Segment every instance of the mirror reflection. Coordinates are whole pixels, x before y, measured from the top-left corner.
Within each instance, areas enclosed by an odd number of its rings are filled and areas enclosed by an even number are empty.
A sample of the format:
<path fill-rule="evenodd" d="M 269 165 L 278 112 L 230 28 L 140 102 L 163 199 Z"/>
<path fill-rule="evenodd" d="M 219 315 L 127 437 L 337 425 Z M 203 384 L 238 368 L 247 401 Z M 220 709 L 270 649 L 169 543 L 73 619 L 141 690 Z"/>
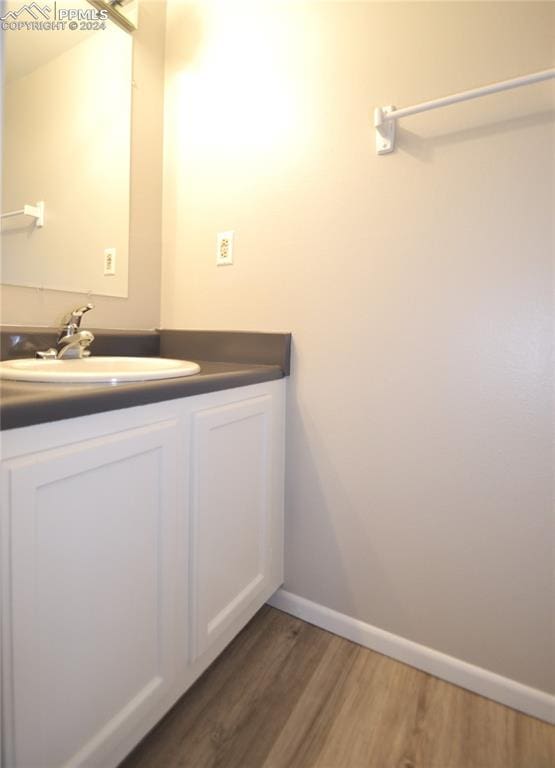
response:
<path fill-rule="evenodd" d="M 74 30 L 67 23 L 62 30 L 12 28 L 4 32 L 5 54 L 5 96 L 3 118 L 1 278 L 3 283 L 122 297 L 128 296 L 128 265 L 132 57 L 132 36 L 107 18 L 102 24 L 81 24 Z M 57 15 L 64 8 L 94 10 L 85 0 L 53 3 Z M 3 14 L 18 11 L 23 5 L 11 1 L 4 4 Z"/>

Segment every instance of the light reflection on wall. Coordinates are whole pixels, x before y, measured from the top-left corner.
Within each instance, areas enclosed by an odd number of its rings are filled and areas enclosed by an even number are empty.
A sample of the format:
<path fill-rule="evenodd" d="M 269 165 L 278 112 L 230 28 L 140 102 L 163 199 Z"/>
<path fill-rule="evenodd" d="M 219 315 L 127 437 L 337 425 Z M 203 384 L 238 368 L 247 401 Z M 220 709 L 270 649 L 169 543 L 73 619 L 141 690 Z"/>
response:
<path fill-rule="evenodd" d="M 214 2 L 201 5 L 202 36 L 197 56 L 176 74 L 177 133 L 187 145 L 190 155 L 197 148 L 209 148 L 216 153 L 248 149 L 251 157 L 282 150 L 286 152 L 289 144 L 298 139 L 302 123 L 299 94 L 295 86 L 296 77 L 288 57 L 288 36 L 291 32 L 280 15 L 279 4 Z"/>

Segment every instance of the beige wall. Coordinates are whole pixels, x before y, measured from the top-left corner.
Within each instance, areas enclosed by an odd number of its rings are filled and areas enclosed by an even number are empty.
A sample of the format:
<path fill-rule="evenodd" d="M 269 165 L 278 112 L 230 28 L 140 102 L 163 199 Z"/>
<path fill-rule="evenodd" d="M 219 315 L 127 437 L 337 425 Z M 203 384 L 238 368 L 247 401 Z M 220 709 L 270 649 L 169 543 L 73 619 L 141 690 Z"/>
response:
<path fill-rule="evenodd" d="M 165 15 L 165 4 L 154 0 L 141 0 L 139 28 L 134 34 L 133 73 L 135 84 L 132 94 L 131 198 L 130 211 L 128 299 L 92 295 L 96 308 L 89 322 L 92 327 L 151 328 L 159 325 L 160 307 L 160 280 L 163 98 Z M 85 294 L 7 286 L 0 286 L 0 322 L 7 324 L 56 325 L 67 310 L 87 300 Z M 68 238 L 67 246 L 74 249 Z M 78 258 L 79 254 L 72 253 L 73 258 Z M 98 191 L 102 197 L 102 187 Z"/>
<path fill-rule="evenodd" d="M 549 366 L 554 153 L 553 86 L 543 84 L 408 119 L 402 122 L 396 154 L 376 157 L 370 111 L 379 104 L 405 105 L 553 66 L 554 4 L 516 3 L 333 3 L 255 4 L 221 3 L 214 14 L 171 0 L 168 8 L 166 130 L 162 289 L 162 324 L 166 327 L 285 329 L 294 333 L 293 373 L 289 385 L 286 561 L 286 589 L 342 612 L 540 689 L 553 688 L 551 655 L 552 469 Z M 234 267 L 215 267 L 215 233 L 229 229 L 236 231 Z"/>

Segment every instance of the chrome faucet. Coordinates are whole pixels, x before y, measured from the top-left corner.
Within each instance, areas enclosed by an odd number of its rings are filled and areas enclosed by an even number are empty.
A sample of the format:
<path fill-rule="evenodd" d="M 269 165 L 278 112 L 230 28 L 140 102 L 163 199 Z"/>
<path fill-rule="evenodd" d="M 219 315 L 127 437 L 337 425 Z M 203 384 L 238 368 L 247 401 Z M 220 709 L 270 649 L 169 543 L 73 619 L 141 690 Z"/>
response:
<path fill-rule="evenodd" d="M 45 351 L 39 351 L 35 353 L 37 358 L 45 359 L 79 358 L 88 357 L 90 354 L 89 346 L 94 340 L 94 335 L 89 331 L 80 329 L 81 320 L 84 314 L 95 307 L 90 303 L 82 307 L 74 309 L 64 317 L 57 341 L 56 348 L 51 348 Z"/>
<path fill-rule="evenodd" d="M 57 342 L 57 358 L 69 357 L 67 358 L 76 357 L 80 358 L 90 356 L 90 351 L 88 348 L 94 339 L 94 335 L 90 331 L 84 330 L 80 330 L 80 326 L 83 315 L 94 308 L 93 303 L 89 303 L 82 307 L 75 309 L 66 315 L 62 321 L 62 327 Z"/>

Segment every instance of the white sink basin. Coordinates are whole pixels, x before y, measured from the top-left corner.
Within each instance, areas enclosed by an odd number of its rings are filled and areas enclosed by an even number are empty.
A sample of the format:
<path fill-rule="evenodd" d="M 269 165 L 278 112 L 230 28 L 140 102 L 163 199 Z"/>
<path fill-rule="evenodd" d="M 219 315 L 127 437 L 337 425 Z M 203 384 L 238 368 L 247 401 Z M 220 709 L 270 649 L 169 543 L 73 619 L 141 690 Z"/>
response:
<path fill-rule="evenodd" d="M 93 356 L 82 359 L 56 359 L 52 360 L 34 359 L 22 359 L 0 362 L 0 378 L 5 379 L 35 382 L 65 383 L 109 382 L 138 381 L 174 378 L 193 375 L 200 371 L 200 367 L 194 362 L 161 358 L 133 357 L 114 357 Z"/>

